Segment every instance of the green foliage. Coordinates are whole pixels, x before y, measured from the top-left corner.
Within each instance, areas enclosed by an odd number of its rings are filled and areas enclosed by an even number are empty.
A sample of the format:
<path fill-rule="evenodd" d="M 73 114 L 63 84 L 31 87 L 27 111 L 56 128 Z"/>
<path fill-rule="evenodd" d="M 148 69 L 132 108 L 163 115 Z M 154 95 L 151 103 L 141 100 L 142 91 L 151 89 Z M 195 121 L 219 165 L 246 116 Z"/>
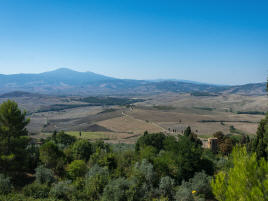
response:
<path fill-rule="evenodd" d="M 141 102 L 145 100 L 139 99 L 133 99 L 123 98 L 107 97 L 87 97 L 80 100 L 94 105 L 127 105 L 132 104 L 137 102 Z"/>
<path fill-rule="evenodd" d="M 50 196 L 57 199 L 67 200 L 67 201 L 71 199 L 71 196 L 74 191 L 73 187 L 69 184 L 72 182 L 68 181 L 60 181 L 62 182 L 58 182 L 58 183 L 53 185 L 50 191 L 49 196 Z"/>
<path fill-rule="evenodd" d="M 22 194 L 19 194 L 15 193 L 17 194 L 11 193 L 13 194 L 4 195 L 0 195 L 0 200 L 3 201 L 59 201 L 58 199 L 52 198 L 36 198 L 26 197 Z"/>
<path fill-rule="evenodd" d="M 207 175 L 203 172 L 198 172 L 200 173 L 196 173 L 193 178 L 192 178 L 187 182 L 183 181 L 181 187 L 180 185 L 176 193 L 175 198 L 177 200 L 185 200 L 190 201 L 199 200 L 203 198 L 213 198 L 211 189 L 210 185 L 211 177 Z"/>
<path fill-rule="evenodd" d="M 137 156 L 135 154 L 134 150 L 130 149 L 131 150 L 126 150 L 119 152 L 116 153 L 116 162 L 117 166 L 115 170 L 114 175 L 117 177 L 128 177 L 131 175 L 131 171 L 133 166 L 137 160 Z"/>
<path fill-rule="evenodd" d="M 106 167 L 110 170 L 114 170 L 116 167 L 117 166 L 116 161 L 116 157 L 114 153 L 109 151 L 108 153 L 105 149 L 100 149 L 98 148 L 95 153 L 91 155 L 89 162 L 89 163 L 92 167 L 95 164 L 97 164 L 102 167 Z"/>
<path fill-rule="evenodd" d="M 39 198 L 47 198 L 49 194 L 50 188 L 45 184 L 33 183 L 28 185 L 23 188 L 23 194 L 28 197 Z"/>
<path fill-rule="evenodd" d="M 3 194 L 5 195 L 6 194 L 10 193 L 12 189 L 13 188 L 10 180 L 9 177 L 4 176 L 6 175 L 0 174 L 0 195 Z"/>
<path fill-rule="evenodd" d="M 257 136 L 254 140 L 253 144 L 252 151 L 256 152 L 257 156 L 258 160 L 259 159 L 262 157 L 268 160 L 268 113 L 266 117 L 266 118 L 262 120 L 261 121 L 258 128 L 257 132 Z"/>
<path fill-rule="evenodd" d="M 59 149 L 56 144 L 52 143 L 54 142 L 48 141 L 50 142 L 47 142 L 40 147 L 40 158 L 41 162 L 45 164 L 46 167 L 51 168 L 55 170 L 57 170 L 62 164 L 60 163 L 62 159 L 63 155 L 63 154 Z"/>
<path fill-rule="evenodd" d="M 73 144 L 71 149 L 73 158 L 76 160 L 83 160 L 88 161 L 89 158 L 93 151 L 92 148 L 93 150 L 91 143 L 89 141 L 85 140 L 79 140 L 77 141 Z"/>
<path fill-rule="evenodd" d="M 29 119 L 26 119 L 26 112 L 22 112 L 19 108 L 17 104 L 13 101 L 7 100 L 9 101 L 3 102 L 0 106 L 0 161 L 1 165 L 0 167 L 0 171 L 12 176 L 15 178 L 18 173 L 21 173 L 27 169 L 27 153 L 26 148 L 30 140 L 26 137 L 28 133 L 26 129 L 27 124 L 29 123 Z"/>
<path fill-rule="evenodd" d="M 73 136 L 71 136 L 69 135 L 64 133 L 64 131 L 60 131 L 59 133 L 54 133 L 51 139 L 56 143 L 54 144 L 60 144 L 65 146 L 65 147 L 70 145 L 73 144 L 76 140 L 77 139 Z"/>
<path fill-rule="evenodd" d="M 39 146 L 34 144 L 29 144 L 31 145 L 28 145 L 26 149 L 28 158 L 27 159 L 28 163 L 28 167 L 29 171 L 31 171 L 35 169 L 37 167 L 38 163 L 40 163 L 39 157 L 40 155 L 39 150 Z"/>
<path fill-rule="evenodd" d="M 131 190 L 131 182 L 124 178 L 118 178 L 114 180 L 113 180 L 107 185 L 106 186 L 104 190 L 103 195 L 101 200 L 104 201 L 123 201 L 132 200 L 133 194 L 133 193 Z"/>
<path fill-rule="evenodd" d="M 151 146 L 155 148 L 158 152 L 162 149 L 163 149 L 164 145 L 164 141 L 166 138 L 166 137 L 163 133 L 147 134 L 146 133 L 141 137 L 140 137 L 136 143 L 136 145 L 135 150 L 138 151 L 143 147 L 147 146 Z"/>
<path fill-rule="evenodd" d="M 192 132 L 190 127 L 189 126 L 185 129 L 184 134 L 186 136 L 190 136 L 190 135 Z"/>
<path fill-rule="evenodd" d="M 174 192 L 174 185 L 175 183 L 173 179 L 167 176 L 166 177 L 162 177 L 159 184 L 159 189 L 161 193 L 164 197 L 169 197 L 167 198 L 172 199 Z"/>
<path fill-rule="evenodd" d="M 207 175 L 203 170 L 202 172 L 196 173 L 193 178 L 192 177 L 189 181 L 191 184 L 192 191 L 196 191 L 196 194 L 200 196 L 200 195 L 205 197 L 208 198 L 213 198 L 211 186 L 210 185 L 212 177 Z"/>
<path fill-rule="evenodd" d="M 156 179 L 154 169 L 152 164 L 150 163 L 145 159 L 143 159 L 141 163 L 137 162 L 134 167 L 134 174 L 139 181 L 139 183 L 141 183 L 146 184 L 150 189 L 154 184 Z"/>
<path fill-rule="evenodd" d="M 191 188 L 186 185 L 183 183 L 176 192 L 175 199 L 177 201 L 194 201 L 194 199 Z"/>
<path fill-rule="evenodd" d="M 176 108 L 172 106 L 164 105 L 158 105 L 156 106 L 156 105 L 152 107 L 159 110 L 165 110 L 163 111 L 171 110 L 175 110 Z"/>
<path fill-rule="evenodd" d="M 106 185 L 109 181 L 109 173 L 108 169 L 100 167 L 97 165 L 96 165 L 92 167 L 87 174 L 85 180 L 85 185 L 84 190 L 86 194 L 88 199 L 91 201 L 100 200 L 101 196 Z"/>
<path fill-rule="evenodd" d="M 215 180 L 212 181 L 212 186 L 213 192 L 215 196 L 219 201 L 227 200 L 256 201 L 263 201 L 268 199 L 268 162 L 262 158 L 259 162 L 257 159 L 256 154 L 248 155 L 245 147 L 236 147 L 232 153 L 232 157 L 233 167 L 225 172 L 221 172 L 216 175 Z"/>
<path fill-rule="evenodd" d="M 72 163 L 68 164 L 67 168 L 66 169 L 67 172 L 70 177 L 70 178 L 75 179 L 78 177 L 82 177 L 86 174 L 87 170 L 87 166 L 85 162 L 86 161 L 80 160 L 74 160 Z"/>
<path fill-rule="evenodd" d="M 48 185 L 52 184 L 55 180 L 54 175 L 52 170 L 47 168 L 42 165 L 41 165 L 39 166 L 35 169 L 35 171 L 36 183 L 43 184 L 48 184 Z"/>

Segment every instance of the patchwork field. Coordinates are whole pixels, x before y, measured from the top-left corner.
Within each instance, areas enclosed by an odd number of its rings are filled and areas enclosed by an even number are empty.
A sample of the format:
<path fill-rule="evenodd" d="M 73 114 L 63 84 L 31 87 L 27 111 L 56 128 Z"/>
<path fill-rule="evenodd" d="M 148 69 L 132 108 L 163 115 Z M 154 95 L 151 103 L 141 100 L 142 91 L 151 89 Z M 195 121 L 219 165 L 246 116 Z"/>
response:
<path fill-rule="evenodd" d="M 268 110 L 266 96 L 247 96 L 227 94 L 216 96 L 193 96 L 189 94 L 167 93 L 152 96 L 130 97 L 145 100 L 132 103 L 131 105 L 117 105 L 116 103 L 104 105 L 90 105 L 82 100 L 80 97 L 63 97 L 47 96 L 19 97 L 11 98 L 19 103 L 20 107 L 27 110 L 31 122 L 28 128 L 34 137 L 44 138 L 55 130 L 63 130 L 72 135 L 92 140 L 101 139 L 113 143 L 121 142 L 128 143 L 134 143 L 140 135 L 147 131 L 150 133 L 159 132 L 163 132 L 172 135 L 176 135 L 182 133 L 187 126 L 191 126 L 192 130 L 198 135 L 208 137 L 217 131 L 222 131 L 226 134 L 230 133 L 240 135 L 244 134 L 253 135 L 256 133 L 258 122 L 264 117 L 264 113 Z M 83 136 L 78 136 L 81 130 Z M 0 102 L 7 100 L 2 98 Z"/>

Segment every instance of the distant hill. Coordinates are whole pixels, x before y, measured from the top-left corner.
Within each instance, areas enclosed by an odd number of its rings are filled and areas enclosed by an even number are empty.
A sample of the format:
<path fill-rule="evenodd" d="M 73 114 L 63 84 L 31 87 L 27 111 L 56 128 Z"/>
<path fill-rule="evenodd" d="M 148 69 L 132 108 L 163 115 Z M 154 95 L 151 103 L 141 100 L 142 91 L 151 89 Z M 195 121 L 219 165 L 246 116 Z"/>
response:
<path fill-rule="evenodd" d="M 219 93 L 226 93 L 250 95 L 262 95 L 266 93 L 265 90 L 266 84 L 264 83 L 250 84 L 238 86 L 221 86 L 188 81 L 172 80 L 153 80 L 155 81 L 141 80 L 119 79 L 96 74 L 91 72 L 78 72 L 65 68 L 61 68 L 53 71 L 37 74 L 22 74 L 4 75 L 0 74 L 0 86 L 1 94 L 12 92 L 14 94 L 8 94 L 13 96 L 24 95 L 17 92 L 21 91 L 33 93 L 57 95 L 119 95 L 142 94 L 152 94 L 164 92 L 190 93 L 197 92 L 203 92 L 216 94 Z"/>

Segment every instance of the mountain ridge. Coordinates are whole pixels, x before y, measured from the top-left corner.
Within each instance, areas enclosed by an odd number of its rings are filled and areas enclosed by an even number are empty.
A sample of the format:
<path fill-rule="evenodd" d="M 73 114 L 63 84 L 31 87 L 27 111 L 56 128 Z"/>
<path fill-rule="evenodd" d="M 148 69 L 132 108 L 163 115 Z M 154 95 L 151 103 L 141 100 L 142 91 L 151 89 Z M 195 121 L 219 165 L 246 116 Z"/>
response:
<path fill-rule="evenodd" d="M 0 74 L 0 88 L 2 92 L 1 94 L 16 91 L 23 91 L 43 94 L 60 95 L 85 95 L 92 94 L 96 95 L 101 94 L 109 95 L 138 94 L 152 94 L 164 92 L 189 93 L 198 91 L 198 92 L 221 93 L 229 93 L 249 95 L 263 95 L 266 93 L 265 88 L 266 83 L 251 83 L 243 85 L 237 85 L 231 86 L 202 83 L 193 81 L 169 79 L 149 80 L 120 79 L 89 72 L 80 72 L 72 70 L 68 68 L 60 68 L 55 70 L 36 74 L 14 74 L 8 75 Z"/>

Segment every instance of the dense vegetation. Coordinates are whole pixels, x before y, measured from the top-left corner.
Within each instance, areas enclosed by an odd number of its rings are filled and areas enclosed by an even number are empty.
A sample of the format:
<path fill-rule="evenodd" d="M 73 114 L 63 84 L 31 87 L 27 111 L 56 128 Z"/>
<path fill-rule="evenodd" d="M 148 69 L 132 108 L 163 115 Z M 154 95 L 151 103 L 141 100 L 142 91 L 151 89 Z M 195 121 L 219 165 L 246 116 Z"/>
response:
<path fill-rule="evenodd" d="M 122 144 L 112 145 L 100 141 L 92 142 L 85 140 L 77 139 L 62 132 L 54 132 L 52 136 L 43 140 L 41 144 L 36 143 L 28 137 L 26 127 L 29 122 L 25 117 L 26 113 L 19 110 L 18 105 L 12 101 L 8 101 L 0 105 L 0 200 L 6 201 L 33 200 L 45 201 L 62 200 L 73 201 L 77 200 L 86 201 L 148 201 L 153 200 L 172 201 L 217 200 L 221 201 L 226 200 L 257 201 L 268 200 L 268 116 L 260 122 L 256 137 L 252 139 L 246 136 L 235 137 L 218 132 L 214 134 L 218 142 L 218 146 L 214 153 L 207 149 L 202 148 L 202 143 L 192 131 L 190 127 L 185 130 L 183 135 L 169 136 L 162 133 L 150 134 L 146 131 L 138 140 L 134 146 Z"/>
<path fill-rule="evenodd" d="M 196 91 L 194 92 L 193 93 L 192 91 L 191 96 L 209 96 L 213 97 L 218 96 L 218 94 L 206 92 Z"/>
<path fill-rule="evenodd" d="M 95 105 L 101 106 L 104 105 L 129 105 L 137 102 L 141 102 L 145 100 L 141 99 L 132 99 L 126 98 L 108 97 L 103 97 L 99 96 L 101 97 L 91 97 L 81 98 L 80 101 L 81 101 Z"/>

